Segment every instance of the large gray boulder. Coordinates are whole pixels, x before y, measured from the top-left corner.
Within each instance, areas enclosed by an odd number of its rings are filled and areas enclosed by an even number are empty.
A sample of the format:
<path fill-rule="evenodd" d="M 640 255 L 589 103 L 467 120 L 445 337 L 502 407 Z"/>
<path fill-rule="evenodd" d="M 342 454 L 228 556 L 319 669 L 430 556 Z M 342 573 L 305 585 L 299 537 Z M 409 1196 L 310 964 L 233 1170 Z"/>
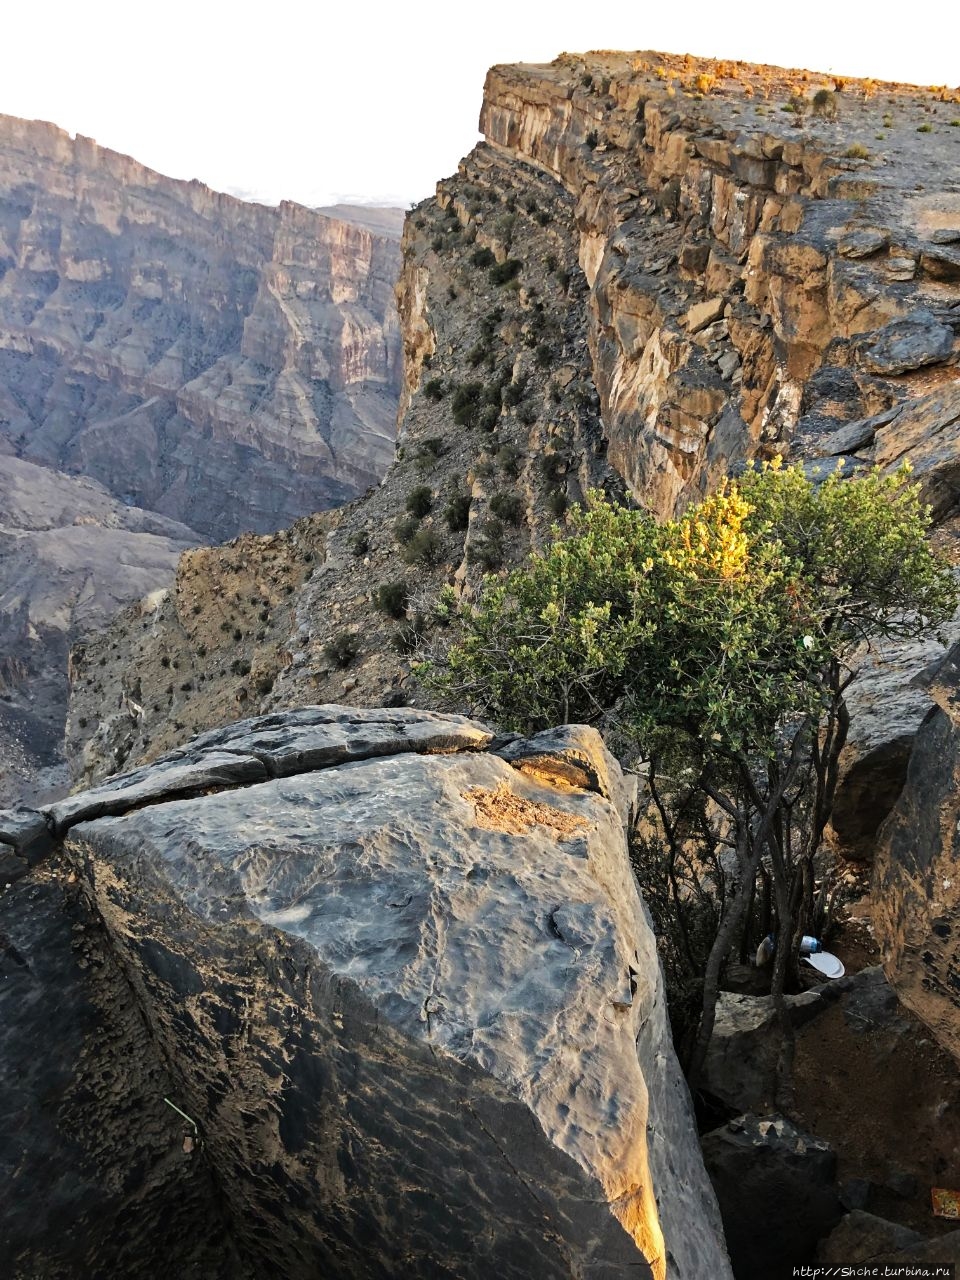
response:
<path fill-rule="evenodd" d="M 730 1274 L 715 1200 L 704 1169 L 688 1094 L 672 1050 L 656 943 L 628 865 L 624 829 L 626 796 L 617 767 L 593 730 L 570 729 L 498 748 L 482 725 L 416 711 L 312 708 L 208 734 L 150 769 L 107 783 L 48 816 L 69 833 L 68 852 L 134 992 L 159 1060 L 170 1064 L 169 1098 L 197 1124 L 202 1153 L 228 1209 L 239 1254 L 255 1275 L 366 1277 L 501 1277 L 505 1280 L 624 1276 L 722 1280 Z"/>

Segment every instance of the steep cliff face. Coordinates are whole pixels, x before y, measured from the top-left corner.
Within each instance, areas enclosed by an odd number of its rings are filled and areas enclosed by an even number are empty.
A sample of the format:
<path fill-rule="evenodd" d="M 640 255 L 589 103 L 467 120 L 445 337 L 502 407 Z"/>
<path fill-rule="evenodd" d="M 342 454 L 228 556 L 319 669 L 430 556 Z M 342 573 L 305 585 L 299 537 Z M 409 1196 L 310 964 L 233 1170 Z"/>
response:
<path fill-rule="evenodd" d="M 905 1004 L 918 1014 L 955 1058 L 960 1059 L 960 881 L 957 874 L 960 857 L 960 740 L 960 646 L 956 645 L 932 668 L 925 683 L 935 704 L 917 733 L 901 794 L 880 832 L 874 870 L 875 927 L 883 950 L 887 975 Z"/>
<path fill-rule="evenodd" d="M 483 724 L 427 712 L 321 706 L 236 723 L 150 765 L 32 814 L 49 837 L 68 837 L 68 862 L 90 901 L 88 948 L 110 951 L 106 972 L 85 980 L 62 963 L 77 994 L 110 996 L 117 966 L 127 981 L 110 1007 L 129 1066 L 115 1075 L 115 1093 L 125 1104 L 150 1084 L 156 1090 L 142 1142 L 131 1136 L 130 1160 L 146 1173 L 148 1214 L 163 1204 L 173 1173 L 184 1180 L 176 1221 L 182 1274 L 199 1277 L 216 1216 L 207 1232 L 190 1233 L 205 1190 L 212 1183 L 240 1258 L 234 1274 L 307 1280 L 320 1275 L 371 1280 L 394 1276 L 566 1280 L 587 1276 L 722 1280 L 730 1276 L 715 1201 L 701 1160 L 690 1100 L 671 1047 L 657 947 L 626 856 L 629 791 L 595 731 L 576 725 L 526 741 L 497 742 Z M 37 1028 L 22 1011 L 1 1048 L 34 1062 L 18 1083 L 18 1101 L 29 1119 L 48 1104 L 43 1087 L 60 1072 L 42 1134 L 53 1151 L 90 1142 L 105 1104 L 98 1086 L 114 1059 L 76 1062 L 77 1017 L 62 1051 L 36 1054 Z M 138 1185 L 109 1186 L 124 1114 L 108 1114 L 86 1185 L 57 1168 L 43 1191 L 83 1225 L 74 1256 L 99 1261 L 117 1242 L 90 1229 L 92 1205 L 131 1202 Z M 51 1246 L 25 1212 L 15 1219 L 15 1261 L 24 1275 L 39 1274 Z M 69 950 L 41 900 L 15 935 L 35 953 L 44 930 L 55 935 L 54 956 L 65 963 Z M 138 1275 L 162 1271 L 166 1235 L 141 1243 Z M 0 840 L 16 840 L 31 816 L 0 814 Z M 23 1138 L 3 1129 L 0 1162 L 16 1162 Z M 35 1005 L 45 998 L 42 973 L 33 978 Z M 163 1123 L 163 1095 L 181 1109 Z M 17 892 L 37 884 L 36 870 L 17 881 Z M 140 1228 L 132 1211 L 122 1245 Z M 87 1101 L 79 1115 L 68 1104 L 77 1093 Z"/>
<path fill-rule="evenodd" d="M 302 515 L 345 501 L 379 480 L 393 456 L 400 371 L 398 325 L 392 291 L 399 264 L 399 213 L 393 210 L 310 210 L 289 203 L 271 209 L 161 176 L 130 159 L 44 124 L 0 117 L 0 733 L 0 799 L 37 797 L 57 782 L 61 769 L 68 647 L 132 601 L 169 586 L 179 552 L 204 540 L 279 528 Z"/>
<path fill-rule="evenodd" d="M 913 463 L 950 541 L 959 486 L 957 332 L 960 327 L 960 200 L 947 177 L 956 170 L 956 106 L 924 90 L 662 55 L 590 54 L 541 66 L 495 67 L 487 77 L 481 121 L 486 140 L 407 218 L 398 298 L 404 351 L 399 459 L 377 492 L 334 516 L 322 560 L 297 595 L 276 678 L 260 709 L 334 698 L 359 702 L 426 698 L 410 676 L 409 651 L 444 625 L 443 586 L 468 597 L 483 571 L 513 564 L 590 485 L 628 496 L 659 514 L 669 514 L 753 457 L 784 453 L 821 467 Z M 71 738 L 86 778 L 115 768 L 116 725 L 102 724 L 89 672 L 75 685 Z M 133 669 L 161 688 L 165 630 L 131 648 L 129 627 L 87 650 L 98 665 L 106 643 L 118 645 L 93 682 L 111 698 Z M 124 759 L 138 759 L 189 710 L 175 695 L 157 721 L 124 729 Z M 382 586 L 408 592 L 395 617 L 376 606 Z M 814 93 L 824 86 L 826 106 L 814 113 Z M 428 513 L 406 519 L 407 502 Z"/>
<path fill-rule="evenodd" d="M 249 529 L 264 531 L 352 496 L 379 479 L 392 456 L 396 391 L 399 377 L 397 331 L 391 296 L 399 255 L 395 236 L 295 205 L 259 206 L 211 191 L 200 183 L 170 180 L 83 137 L 73 138 L 52 126 L 2 117 L 0 121 L 0 434 L 17 453 L 34 462 L 97 479 L 118 498 L 175 518 L 215 540 Z"/>

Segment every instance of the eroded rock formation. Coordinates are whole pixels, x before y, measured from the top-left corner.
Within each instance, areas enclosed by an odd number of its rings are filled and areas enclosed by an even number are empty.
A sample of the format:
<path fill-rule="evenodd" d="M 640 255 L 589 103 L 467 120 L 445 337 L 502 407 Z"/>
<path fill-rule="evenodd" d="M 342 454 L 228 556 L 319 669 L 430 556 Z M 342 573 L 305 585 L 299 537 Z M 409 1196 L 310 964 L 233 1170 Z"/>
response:
<path fill-rule="evenodd" d="M 212 1181 L 240 1256 L 253 1275 L 517 1277 L 640 1276 L 719 1280 L 730 1275 L 688 1097 L 671 1047 L 656 943 L 634 884 L 625 847 L 626 794 L 620 772 L 593 731 L 574 727 L 530 741 L 498 744 L 481 724 L 426 712 L 315 707 L 245 722 L 200 737 L 177 754 L 42 811 L 50 838 L 67 837 L 68 862 L 91 899 L 97 934 L 130 984 L 124 998 L 142 1020 L 128 1049 L 135 1061 L 167 1064 L 161 1088 L 197 1127 L 200 1144 L 183 1153 L 181 1117 L 169 1115 L 168 1159 Z M 54 1098 L 50 1143 L 94 1144 L 99 1099 L 78 1117 L 68 1107 L 67 1091 Z M 28 1275 L 46 1246 L 17 1219 L 17 1263 Z M 28 1073 L 18 1099 L 28 1127 L 51 1064 Z M 69 1183 L 67 1169 L 54 1190 L 83 1221 L 91 1189 Z M 88 1065 L 52 1054 L 70 1089 L 83 1092 Z M 150 1176 L 160 1156 L 131 1138 L 131 1155 Z M 13 1164 L 27 1136 L 20 1127 L 2 1134 Z M 22 817 L 0 822 L 10 842 L 27 828 Z M 107 1178 L 115 1152 L 100 1148 L 99 1175 Z M 32 892 L 36 870 L 19 879 L 13 893 Z M 188 1232 L 192 1203 L 184 1201 L 180 1219 Z M 103 1243 L 84 1237 L 92 1259 Z"/>
<path fill-rule="evenodd" d="M 129 159 L 45 123 L 0 119 L 0 738 L 0 801 L 41 796 L 60 780 L 68 649 L 83 633 L 98 631 L 119 608 L 170 585 L 178 553 L 199 542 L 282 527 L 297 517 L 347 500 L 379 480 L 393 456 L 400 372 L 398 324 L 392 294 L 400 257 L 398 210 L 310 210 L 288 203 L 272 209 L 161 176 Z M 115 715 L 129 706 L 122 696 L 110 710 Z"/>
<path fill-rule="evenodd" d="M 379 479 L 392 457 L 399 380 L 397 328 L 391 293 L 399 260 L 395 235 L 288 203 L 268 208 L 214 192 L 200 183 L 170 180 L 130 159 L 49 125 L 0 116 L 0 436 L 27 460 L 99 480 L 116 497 L 169 516 L 217 540 L 246 529 L 268 531 L 306 513 L 346 500 Z"/>
<path fill-rule="evenodd" d="M 406 221 L 398 296 L 404 352 L 399 459 L 376 494 L 337 513 L 325 538 L 323 560 L 296 596 L 287 633 L 270 637 L 262 657 L 278 674 L 256 705 L 262 711 L 332 698 L 360 703 L 427 698 L 411 674 L 410 650 L 439 632 L 450 612 L 438 595 L 445 585 L 468 599 L 484 570 L 514 564 L 589 487 L 601 487 L 667 515 L 752 458 L 784 453 L 821 469 L 912 462 L 949 543 L 953 543 L 956 459 L 959 202 L 942 178 L 954 162 L 953 104 L 911 87 L 848 81 L 829 116 L 797 113 L 790 99 L 834 84 L 831 77 L 660 54 L 563 55 L 548 66 L 495 67 L 487 77 L 481 121 L 485 139 Z M 122 620 L 111 637 L 93 643 L 75 686 L 69 738 L 83 778 L 102 776 L 123 760 L 146 759 L 202 726 L 161 663 L 183 647 L 181 605 L 149 636 Z M 110 708 L 134 672 L 151 691 L 143 723 L 118 726 Z M 861 815 L 853 775 L 849 821 L 861 843 L 882 818 L 882 804 Z M 408 587 L 408 606 L 398 619 L 375 607 L 379 588 Z M 193 650 L 185 657 L 197 679 L 220 680 L 225 665 Z M 341 669 L 330 645 L 344 634 L 354 637 L 357 654 Z M 884 804 L 893 804 L 904 766 L 905 745 L 891 765 Z M 428 488 L 428 514 L 408 520 L 407 502 Z M 875 750 L 864 734 L 848 765 Z"/>

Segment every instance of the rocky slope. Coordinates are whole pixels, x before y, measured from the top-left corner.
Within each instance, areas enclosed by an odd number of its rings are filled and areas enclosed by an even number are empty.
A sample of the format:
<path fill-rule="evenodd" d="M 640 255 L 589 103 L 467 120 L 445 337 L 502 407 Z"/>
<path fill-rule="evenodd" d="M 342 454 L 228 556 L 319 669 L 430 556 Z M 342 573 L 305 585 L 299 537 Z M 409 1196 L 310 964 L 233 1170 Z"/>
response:
<path fill-rule="evenodd" d="M 119 502 L 94 480 L 64 475 L 8 455 L 0 458 L 0 741 L 0 800 L 39 798 L 67 780 L 61 754 L 70 646 L 82 632 L 104 627 L 129 600 L 144 597 L 173 576 L 181 552 L 199 540 L 198 534 L 170 519 Z"/>
<path fill-rule="evenodd" d="M 690 1101 L 673 1053 L 655 941 L 625 851 L 628 788 L 594 730 L 576 727 L 506 743 L 463 717 L 325 706 L 236 723 L 142 769 L 34 813 L 0 814 L 6 877 L 19 877 L 0 902 L 12 982 L 0 983 L 0 1059 L 16 1088 L 17 1123 L 0 1131 L 0 1166 L 17 1170 L 21 1212 L 3 1217 L 0 1240 L 15 1277 L 89 1275 L 109 1259 L 125 1274 L 176 1274 L 311 1277 L 626 1277 L 720 1280 L 730 1275 L 714 1200 L 700 1156 Z M 64 1000 L 70 1021 L 62 1042 L 50 1047 L 38 1014 Z M 38 1194 L 77 1226 L 52 1236 L 29 1207 Z M 66 835 L 66 856 L 26 874 L 13 845 L 30 861 Z M 148 1234 L 172 1197 L 177 1208 L 151 1243 Z M 224 1230 L 237 1251 L 210 1262 Z M 85 1012 L 110 1000 L 103 1027 Z M 54 1165 L 41 1184 L 42 1154 Z M 135 1104 L 147 1091 L 147 1120 Z"/>
<path fill-rule="evenodd" d="M 158 175 L 129 159 L 47 125 L 0 116 L 0 653 L 0 800 L 39 795 L 58 781 L 67 688 L 67 649 L 86 631 L 96 631 L 121 607 L 171 583 L 177 555 L 184 547 L 250 530 L 273 530 L 301 515 L 344 501 L 379 480 L 393 456 L 399 375 L 399 335 L 392 293 L 399 262 L 399 212 L 385 209 L 312 211 L 289 203 L 271 209 Z"/>
<path fill-rule="evenodd" d="M 279 673 L 258 704 L 263 710 L 333 697 L 359 703 L 425 697 L 410 677 L 409 649 L 439 634 L 448 610 L 442 588 L 469 594 L 483 570 L 513 563 L 591 485 L 627 494 L 657 512 L 670 512 L 751 457 L 781 451 L 821 466 L 913 463 L 952 543 L 960 394 L 956 356 L 960 311 L 960 130 L 950 126 L 960 107 L 934 91 L 654 54 L 563 55 L 549 66 L 497 67 L 487 77 L 481 123 L 486 138 L 406 221 L 399 297 L 404 362 L 399 459 L 378 491 L 334 517 L 321 561 L 293 599 L 285 635 L 268 638 L 263 661 Z M 203 722 L 165 674 L 173 654 L 192 679 L 221 687 L 220 723 L 235 713 L 229 655 L 186 646 L 180 585 L 156 630 L 145 635 L 133 619 L 89 647 L 74 687 L 69 743 L 82 777 L 91 778 L 172 745 Z M 135 673 L 158 710 L 136 724 L 118 723 L 112 709 Z M 815 114 L 812 97 L 823 86 L 827 107 Z M 376 607 L 386 586 L 400 605 Z"/>

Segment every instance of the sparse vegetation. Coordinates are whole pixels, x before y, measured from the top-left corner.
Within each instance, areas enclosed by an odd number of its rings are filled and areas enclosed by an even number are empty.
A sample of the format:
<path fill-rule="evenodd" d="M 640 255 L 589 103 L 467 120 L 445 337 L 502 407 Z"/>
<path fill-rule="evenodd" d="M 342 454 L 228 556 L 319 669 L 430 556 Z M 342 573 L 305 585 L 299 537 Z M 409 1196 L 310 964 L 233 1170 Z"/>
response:
<path fill-rule="evenodd" d="M 430 400 L 436 402 L 443 398 L 445 391 L 443 380 L 438 376 L 427 381 L 424 386 L 424 394 Z"/>
<path fill-rule="evenodd" d="M 814 95 L 812 101 L 812 111 L 814 115 L 824 119 L 836 119 L 838 112 L 836 95 L 828 89 L 822 87 Z"/>
<path fill-rule="evenodd" d="M 339 668 L 345 668 L 351 664 L 360 651 L 360 641 L 358 635 L 352 631 L 341 631 L 332 637 L 324 646 L 324 653 L 327 659 Z"/>
<path fill-rule="evenodd" d="M 444 509 L 444 516 L 448 527 L 451 532 L 460 532 L 466 530 L 469 524 L 469 516 L 471 504 L 470 494 L 466 492 L 457 492 L 449 500 Z"/>
<path fill-rule="evenodd" d="M 442 540 L 437 531 L 431 527 L 421 529 L 403 546 L 402 559 L 409 564 L 419 563 L 424 565 L 433 567 L 441 563 L 443 559 L 443 547 Z"/>
<path fill-rule="evenodd" d="M 402 618 L 406 612 L 409 595 L 409 587 L 405 580 L 400 579 L 381 584 L 374 593 L 373 600 L 375 607 L 380 611 L 395 619 Z"/>
<path fill-rule="evenodd" d="M 393 647 L 402 655 L 408 655 L 415 652 L 419 646 L 426 631 L 426 620 L 422 614 L 418 613 L 413 619 L 397 628 L 392 637 Z"/>
<path fill-rule="evenodd" d="M 869 149 L 861 143 L 854 143 L 848 147 L 844 153 L 845 158 L 856 160 L 869 160 L 871 156 Z"/>
<path fill-rule="evenodd" d="M 429 514 L 433 505 L 433 492 L 429 485 L 421 485 L 414 488 L 409 494 L 405 502 L 406 509 L 410 514 L 420 519 Z"/>
<path fill-rule="evenodd" d="M 398 517 L 394 524 L 394 535 L 397 542 L 402 546 L 409 544 L 420 528 L 420 518 L 411 514 Z"/>
<path fill-rule="evenodd" d="M 523 265 L 519 259 L 513 258 L 508 258 L 493 267 L 490 272 L 490 277 L 493 283 L 498 286 L 506 284 L 518 277 Z"/>
<path fill-rule="evenodd" d="M 495 494 L 490 500 L 489 504 L 491 512 L 503 522 L 517 526 L 522 523 L 524 514 L 524 505 L 521 496 L 513 490 Z"/>
<path fill-rule="evenodd" d="M 363 558 L 367 553 L 369 549 L 369 536 L 366 530 L 361 530 L 352 535 L 348 543 L 351 553 L 358 558 Z"/>
<path fill-rule="evenodd" d="M 476 425 L 476 420 L 484 392 L 484 384 L 477 381 L 469 381 L 458 386 L 453 395 L 451 406 L 451 410 L 454 422 L 459 425 L 472 426 Z"/>
<path fill-rule="evenodd" d="M 481 525 L 478 531 L 478 535 L 470 544 L 468 558 L 472 563 L 476 563 L 486 572 L 494 572 L 502 567 L 506 552 L 506 531 L 502 523 L 494 518 L 487 518 Z"/>

